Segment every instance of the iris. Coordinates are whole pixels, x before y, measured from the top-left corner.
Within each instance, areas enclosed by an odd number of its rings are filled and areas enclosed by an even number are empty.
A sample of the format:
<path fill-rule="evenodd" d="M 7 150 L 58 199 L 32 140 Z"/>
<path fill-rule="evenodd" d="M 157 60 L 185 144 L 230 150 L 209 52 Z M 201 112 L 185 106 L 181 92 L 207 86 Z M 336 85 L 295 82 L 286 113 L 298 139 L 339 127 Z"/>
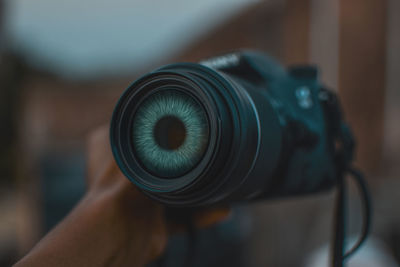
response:
<path fill-rule="evenodd" d="M 184 174 L 194 168 L 201 159 L 206 149 L 208 142 L 209 130 L 207 116 L 205 111 L 201 105 L 192 96 L 176 90 L 171 89 L 157 92 L 145 99 L 139 107 L 133 119 L 133 144 L 136 155 L 149 172 L 153 173 L 158 176 L 167 177 L 176 177 Z"/>

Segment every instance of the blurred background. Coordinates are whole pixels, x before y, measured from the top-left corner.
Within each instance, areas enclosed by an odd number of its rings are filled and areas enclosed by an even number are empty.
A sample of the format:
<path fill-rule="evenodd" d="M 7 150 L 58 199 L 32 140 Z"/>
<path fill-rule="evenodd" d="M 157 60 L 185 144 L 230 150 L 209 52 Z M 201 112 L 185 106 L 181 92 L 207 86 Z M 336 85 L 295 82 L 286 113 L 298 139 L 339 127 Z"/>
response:
<path fill-rule="evenodd" d="M 115 102 L 126 87 L 137 77 L 162 64 L 178 61 L 193 61 L 240 48 L 250 48 L 265 51 L 286 65 L 310 63 L 320 66 L 322 80 L 340 95 L 347 118 L 354 130 L 358 141 L 357 164 L 366 172 L 374 200 L 374 218 L 372 236 L 360 252 L 348 262 L 350 266 L 397 266 L 400 259 L 400 119 L 400 0 L 206 0 L 198 1 L 176 0 L 163 1 L 151 0 L 0 0 L 0 266 L 9 266 L 25 253 L 50 229 L 65 216 L 85 191 L 85 139 L 91 130 L 109 121 Z M 231 219 L 213 228 L 201 231 L 195 266 L 327 266 L 327 252 L 331 234 L 335 192 L 322 194 L 286 200 L 270 201 L 237 207 Z M 351 184 L 348 233 L 357 236 L 360 223 L 358 194 Z M 182 236 L 173 236 L 167 251 L 167 263 L 172 266 L 180 266 L 175 260 L 185 256 L 185 244 Z"/>

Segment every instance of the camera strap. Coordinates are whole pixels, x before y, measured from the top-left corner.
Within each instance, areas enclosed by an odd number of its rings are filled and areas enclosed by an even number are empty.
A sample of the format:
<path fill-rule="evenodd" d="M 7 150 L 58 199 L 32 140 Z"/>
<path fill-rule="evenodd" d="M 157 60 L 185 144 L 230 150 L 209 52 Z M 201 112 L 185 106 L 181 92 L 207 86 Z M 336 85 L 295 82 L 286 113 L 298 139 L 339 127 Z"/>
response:
<path fill-rule="evenodd" d="M 327 130 L 329 134 L 336 168 L 337 186 L 337 195 L 334 222 L 334 237 L 332 247 L 332 267 L 340 267 L 344 266 L 345 260 L 355 252 L 362 244 L 366 239 L 371 227 L 371 202 L 367 184 L 362 173 L 351 165 L 354 157 L 354 153 L 355 143 L 353 135 L 350 128 L 344 121 L 341 107 L 337 97 L 333 92 L 324 88 L 321 88 L 319 96 L 327 122 Z M 346 178 L 349 173 L 354 180 L 360 193 L 362 208 L 363 223 L 362 227 L 361 234 L 358 240 L 350 250 L 346 251 L 345 247 L 346 239 L 346 229 L 347 193 Z"/>
<path fill-rule="evenodd" d="M 333 251 L 332 253 L 333 267 L 343 267 L 346 259 L 354 253 L 363 243 L 366 239 L 371 227 L 371 202 L 366 182 L 361 172 L 354 168 L 350 167 L 338 180 L 338 190 L 335 215 L 335 235 L 333 245 Z M 345 176 L 346 173 L 350 174 L 353 179 L 354 179 L 359 190 L 362 204 L 363 222 L 361 234 L 359 238 L 352 248 L 346 252 L 345 251 L 346 234 L 345 229 L 347 204 L 347 194 Z"/>

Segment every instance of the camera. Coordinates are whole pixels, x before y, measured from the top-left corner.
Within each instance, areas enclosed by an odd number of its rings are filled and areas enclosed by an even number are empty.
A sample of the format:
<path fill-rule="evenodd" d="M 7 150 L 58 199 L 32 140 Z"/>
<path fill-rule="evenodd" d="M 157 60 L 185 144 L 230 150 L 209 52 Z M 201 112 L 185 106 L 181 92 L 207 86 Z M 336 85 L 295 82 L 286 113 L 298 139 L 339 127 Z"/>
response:
<path fill-rule="evenodd" d="M 311 66 L 296 66 L 285 68 L 269 56 L 256 51 L 238 51 L 195 63 L 178 63 L 165 66 L 145 75 L 134 82 L 123 94 L 116 105 L 111 121 L 110 134 L 111 146 L 116 162 L 124 175 L 150 197 L 168 206 L 175 207 L 195 207 L 308 194 L 328 190 L 335 186 L 342 167 L 351 161 L 353 146 L 351 132 L 342 119 L 339 104 L 334 93 L 324 88 L 319 79 L 317 67 Z"/>

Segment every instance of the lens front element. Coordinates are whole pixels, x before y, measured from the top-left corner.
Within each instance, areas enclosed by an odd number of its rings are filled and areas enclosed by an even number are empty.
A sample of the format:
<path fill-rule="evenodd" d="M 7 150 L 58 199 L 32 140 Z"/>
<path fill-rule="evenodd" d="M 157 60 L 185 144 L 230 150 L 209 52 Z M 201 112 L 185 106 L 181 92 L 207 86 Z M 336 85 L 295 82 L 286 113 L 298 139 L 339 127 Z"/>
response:
<path fill-rule="evenodd" d="M 132 128 L 134 150 L 138 158 L 147 170 L 154 175 L 161 177 L 168 178 L 178 177 L 193 169 L 202 158 L 207 146 L 209 137 L 209 126 L 206 112 L 200 103 L 192 96 L 177 90 L 171 89 L 167 89 L 155 93 L 147 97 L 139 106 L 134 116 Z"/>

